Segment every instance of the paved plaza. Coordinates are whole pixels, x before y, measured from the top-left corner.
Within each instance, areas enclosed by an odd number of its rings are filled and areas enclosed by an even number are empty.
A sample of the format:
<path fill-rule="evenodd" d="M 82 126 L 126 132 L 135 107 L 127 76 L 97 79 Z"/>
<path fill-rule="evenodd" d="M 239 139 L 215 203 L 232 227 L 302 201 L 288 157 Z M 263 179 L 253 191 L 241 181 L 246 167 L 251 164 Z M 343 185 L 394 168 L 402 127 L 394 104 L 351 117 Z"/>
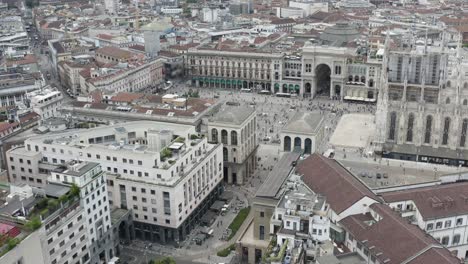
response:
<path fill-rule="evenodd" d="M 354 113 L 350 114 L 346 114 L 342 116 L 330 140 L 330 144 L 331 144 L 336 148 L 366 148 L 370 143 L 373 137 L 375 130 L 374 116 L 370 114 L 357 114 Z"/>

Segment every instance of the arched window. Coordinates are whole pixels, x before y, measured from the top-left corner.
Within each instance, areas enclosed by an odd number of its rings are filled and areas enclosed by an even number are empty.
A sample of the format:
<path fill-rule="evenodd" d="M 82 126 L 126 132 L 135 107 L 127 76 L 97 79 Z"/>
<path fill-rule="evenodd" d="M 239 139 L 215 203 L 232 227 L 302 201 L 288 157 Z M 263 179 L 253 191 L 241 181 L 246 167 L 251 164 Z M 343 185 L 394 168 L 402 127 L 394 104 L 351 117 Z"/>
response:
<path fill-rule="evenodd" d="M 467 132 L 468 126 L 468 119 L 463 119 L 461 131 L 460 143 L 460 147 L 465 147 L 466 141 Z"/>
<path fill-rule="evenodd" d="M 300 150 L 301 148 L 302 142 L 301 138 L 297 137 L 295 137 L 294 142 L 294 150 Z"/>
<path fill-rule="evenodd" d="M 450 98 L 447 97 L 445 102 L 446 104 L 450 104 Z"/>
<path fill-rule="evenodd" d="M 365 76 L 362 76 L 361 78 L 361 82 L 365 84 L 366 80 Z"/>
<path fill-rule="evenodd" d="M 212 134 L 212 142 L 217 143 L 218 143 L 218 133 L 217 129 L 213 128 L 212 131 L 211 136 Z"/>
<path fill-rule="evenodd" d="M 304 142 L 304 153 L 309 154 L 311 154 L 312 148 L 312 142 L 310 138 L 306 138 Z"/>
<path fill-rule="evenodd" d="M 235 131 L 231 131 L 231 145 L 237 145 L 238 140 L 237 139 L 237 132 Z"/>
<path fill-rule="evenodd" d="M 465 88 L 463 89 L 468 89 L 468 82 L 465 82 L 463 87 Z"/>
<path fill-rule="evenodd" d="M 373 87 L 374 86 L 374 82 L 373 79 L 370 79 L 369 82 L 369 87 Z"/>
<path fill-rule="evenodd" d="M 291 138 L 288 136 L 287 135 L 284 139 L 284 151 L 291 151 Z"/>
<path fill-rule="evenodd" d="M 442 145 L 446 145 L 448 144 L 450 128 L 450 123 L 451 121 L 449 117 L 446 117 L 444 120 L 443 136 L 442 139 Z"/>
<path fill-rule="evenodd" d="M 226 147 L 224 147 L 223 150 L 223 161 L 228 161 L 228 151 Z"/>
<path fill-rule="evenodd" d="M 221 142 L 224 144 L 228 144 L 228 133 L 227 131 L 223 129 L 221 132 Z"/>
<path fill-rule="evenodd" d="M 350 82 L 354 81 L 353 80 L 353 76 L 351 75 L 349 75 L 348 80 Z"/>
<path fill-rule="evenodd" d="M 395 140 L 396 122 L 397 115 L 396 117 L 396 112 L 392 112 L 390 115 L 390 125 L 389 129 L 388 138 L 390 140 Z"/>
<path fill-rule="evenodd" d="M 463 102 L 464 107 L 465 106 L 468 105 L 468 99 L 464 99 Z"/>
<path fill-rule="evenodd" d="M 354 80 L 355 82 L 359 82 L 359 76 L 355 76 Z"/>
<path fill-rule="evenodd" d="M 447 81 L 446 86 L 448 88 L 452 87 L 451 86 L 451 82 L 449 81 L 451 80 Z"/>
<path fill-rule="evenodd" d="M 408 119 L 407 129 L 406 140 L 408 142 L 412 142 L 413 140 L 413 136 L 414 118 L 414 114 L 412 113 L 410 113 Z"/>
<path fill-rule="evenodd" d="M 289 70 L 285 71 L 285 75 L 288 76 L 289 76 L 289 71 L 287 71 Z"/>
<path fill-rule="evenodd" d="M 429 144 L 431 141 L 432 125 L 433 119 L 430 115 L 426 117 L 426 123 L 425 132 L 424 143 Z"/>

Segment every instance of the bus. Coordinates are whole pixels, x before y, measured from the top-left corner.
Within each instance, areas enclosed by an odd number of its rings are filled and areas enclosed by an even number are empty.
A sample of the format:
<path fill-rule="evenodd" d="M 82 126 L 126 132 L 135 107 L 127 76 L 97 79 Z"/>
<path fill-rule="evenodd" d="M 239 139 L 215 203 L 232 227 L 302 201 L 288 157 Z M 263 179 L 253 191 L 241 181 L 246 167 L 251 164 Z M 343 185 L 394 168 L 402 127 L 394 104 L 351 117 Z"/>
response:
<path fill-rule="evenodd" d="M 291 94 L 289 93 L 281 93 L 280 92 L 276 93 L 277 98 L 278 97 L 282 97 L 289 98 L 291 97 Z"/>
<path fill-rule="evenodd" d="M 258 93 L 260 94 L 269 95 L 271 94 L 271 91 L 267 90 L 262 90 Z"/>

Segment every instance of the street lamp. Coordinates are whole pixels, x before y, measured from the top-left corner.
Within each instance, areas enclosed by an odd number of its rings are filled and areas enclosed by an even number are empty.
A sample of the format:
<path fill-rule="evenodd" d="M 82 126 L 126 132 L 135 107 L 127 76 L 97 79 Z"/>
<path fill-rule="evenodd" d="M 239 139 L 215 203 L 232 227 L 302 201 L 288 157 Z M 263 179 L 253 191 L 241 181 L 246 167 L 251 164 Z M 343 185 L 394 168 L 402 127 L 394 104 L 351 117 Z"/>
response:
<path fill-rule="evenodd" d="M 147 253 L 147 249 L 149 248 L 148 244 L 145 244 L 144 250 L 145 248 L 144 252 L 145 260 L 145 264 L 148 264 Z"/>

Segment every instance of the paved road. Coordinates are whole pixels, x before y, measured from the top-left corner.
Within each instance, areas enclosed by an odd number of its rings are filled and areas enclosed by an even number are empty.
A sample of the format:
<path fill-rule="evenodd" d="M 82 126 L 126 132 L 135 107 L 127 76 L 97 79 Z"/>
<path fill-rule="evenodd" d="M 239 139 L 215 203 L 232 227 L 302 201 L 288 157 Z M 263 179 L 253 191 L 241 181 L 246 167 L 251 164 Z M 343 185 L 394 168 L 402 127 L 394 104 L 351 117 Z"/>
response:
<path fill-rule="evenodd" d="M 63 103 L 65 104 L 72 101 L 74 100 L 69 96 L 60 83 L 58 79 L 58 76 L 55 71 L 54 66 L 51 60 L 49 55 L 46 54 L 46 51 L 48 51 L 48 45 L 42 45 L 43 40 L 41 38 L 35 27 L 31 26 L 31 31 L 29 34 L 32 43 L 33 51 L 37 58 L 38 62 L 39 68 L 43 75 L 46 80 L 46 83 L 52 86 L 58 88 L 62 92 L 64 99 Z M 50 73 L 50 79 L 47 79 L 47 74 Z M 39 40 L 35 40 L 35 36 L 38 36 Z"/>

